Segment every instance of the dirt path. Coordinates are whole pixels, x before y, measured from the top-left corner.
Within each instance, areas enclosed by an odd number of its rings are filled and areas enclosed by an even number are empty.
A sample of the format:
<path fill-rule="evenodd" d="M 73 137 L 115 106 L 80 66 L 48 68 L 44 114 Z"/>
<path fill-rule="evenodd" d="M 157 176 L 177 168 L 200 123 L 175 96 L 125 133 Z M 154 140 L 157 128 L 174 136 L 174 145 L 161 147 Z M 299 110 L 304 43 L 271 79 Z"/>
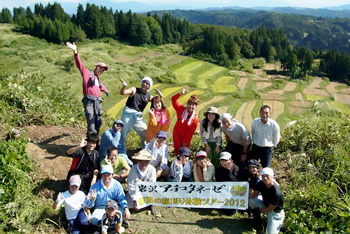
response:
<path fill-rule="evenodd" d="M 236 113 L 235 117 L 234 118 L 245 125 L 248 130 L 250 131 L 252 120 L 253 122 L 252 113 L 252 112 L 256 104 L 256 101 L 250 101 L 243 103 Z"/>
<path fill-rule="evenodd" d="M 245 78 L 240 78 L 240 79 L 237 86 L 241 89 L 245 89 L 246 86 L 248 82 L 248 78 L 244 77 Z"/>

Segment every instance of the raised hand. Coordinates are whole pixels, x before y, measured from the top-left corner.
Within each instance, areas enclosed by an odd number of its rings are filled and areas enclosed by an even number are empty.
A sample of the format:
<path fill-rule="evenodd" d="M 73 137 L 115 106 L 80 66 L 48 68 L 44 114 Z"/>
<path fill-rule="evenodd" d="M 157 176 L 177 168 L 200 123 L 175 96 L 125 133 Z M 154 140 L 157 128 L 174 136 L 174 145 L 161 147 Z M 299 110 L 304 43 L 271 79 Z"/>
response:
<path fill-rule="evenodd" d="M 154 110 L 155 109 L 151 108 L 147 111 L 152 115 L 154 115 Z"/>
<path fill-rule="evenodd" d="M 63 193 L 61 192 L 60 192 L 57 197 L 56 201 L 57 203 L 61 203 L 64 199 Z"/>
<path fill-rule="evenodd" d="M 183 95 L 187 93 L 189 92 L 187 91 L 189 91 L 187 86 L 184 86 L 182 90 L 181 95 Z"/>
<path fill-rule="evenodd" d="M 84 137 L 81 142 L 80 145 L 81 148 L 87 145 L 87 141 L 85 137 Z"/>
<path fill-rule="evenodd" d="M 121 77 L 120 80 L 122 83 L 125 88 L 127 85 L 127 84 Z"/>
<path fill-rule="evenodd" d="M 96 198 L 96 189 L 94 190 L 91 189 L 90 192 L 90 201 L 94 201 Z"/>
<path fill-rule="evenodd" d="M 71 43 L 68 41 L 67 40 L 66 45 L 67 47 L 71 49 L 76 53 L 77 51 L 77 45 L 76 47 L 75 42 Z"/>
<path fill-rule="evenodd" d="M 163 96 L 160 90 L 159 89 L 155 89 L 156 93 L 162 98 L 163 98 Z"/>

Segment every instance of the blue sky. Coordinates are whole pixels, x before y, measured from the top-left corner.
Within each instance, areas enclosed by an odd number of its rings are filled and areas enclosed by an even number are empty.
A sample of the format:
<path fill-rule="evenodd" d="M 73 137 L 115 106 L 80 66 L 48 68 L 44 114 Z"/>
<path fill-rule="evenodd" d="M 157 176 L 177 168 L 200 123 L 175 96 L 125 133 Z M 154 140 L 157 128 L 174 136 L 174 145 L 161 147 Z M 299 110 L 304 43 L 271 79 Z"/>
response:
<path fill-rule="evenodd" d="M 259 6 L 270 7 L 286 7 L 284 6 L 299 7 L 317 8 L 337 6 L 348 4 L 350 4 L 350 0 L 263 0 L 265 1 L 259 0 L 203 0 L 199 1 L 177 0 L 135 0 L 132 2 L 141 2 L 141 3 L 158 7 L 161 9 L 164 5 L 165 7 L 172 6 L 180 6 L 181 9 L 188 8 L 194 9 L 195 8 L 220 7 L 236 6 L 243 7 L 255 7 Z M 53 3 L 55 1 L 60 3 L 64 6 L 65 5 L 76 5 L 79 3 L 85 5 L 87 2 L 92 3 L 99 5 L 115 6 L 114 9 L 117 9 L 118 4 L 123 4 L 124 6 L 126 2 L 130 2 L 133 0 L 54 0 L 0 0 L 0 8 L 6 7 L 12 10 L 14 6 L 15 7 L 23 7 L 32 6 L 36 3 L 40 2 L 45 5 L 49 2 Z"/>

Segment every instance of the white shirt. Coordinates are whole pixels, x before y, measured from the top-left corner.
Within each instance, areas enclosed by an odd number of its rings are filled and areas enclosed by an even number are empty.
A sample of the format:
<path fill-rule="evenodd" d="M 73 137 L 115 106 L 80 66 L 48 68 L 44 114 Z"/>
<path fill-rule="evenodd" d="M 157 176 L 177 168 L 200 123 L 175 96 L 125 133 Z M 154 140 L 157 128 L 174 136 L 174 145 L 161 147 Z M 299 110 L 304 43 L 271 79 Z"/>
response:
<path fill-rule="evenodd" d="M 268 120 L 265 125 L 261 120 L 261 118 L 257 118 L 253 120 L 251 127 L 252 138 L 255 145 L 262 147 L 276 147 L 280 140 L 280 128 L 277 122 L 269 118 L 268 119 Z"/>
<path fill-rule="evenodd" d="M 70 220 L 75 219 L 79 211 L 82 207 L 82 205 L 85 199 L 85 195 L 83 191 L 78 190 L 74 195 L 70 194 L 69 190 L 68 190 L 63 193 L 64 199 L 65 212 L 67 220 Z"/>

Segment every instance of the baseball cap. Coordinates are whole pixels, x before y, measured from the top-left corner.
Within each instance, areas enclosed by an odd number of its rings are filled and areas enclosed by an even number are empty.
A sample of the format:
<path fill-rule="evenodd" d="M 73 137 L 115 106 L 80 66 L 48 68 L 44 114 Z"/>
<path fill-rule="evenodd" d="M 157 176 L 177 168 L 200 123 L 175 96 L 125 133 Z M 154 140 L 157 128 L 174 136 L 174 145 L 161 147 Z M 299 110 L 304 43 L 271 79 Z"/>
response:
<path fill-rule="evenodd" d="M 196 158 L 203 157 L 207 157 L 207 153 L 204 151 L 200 151 L 196 153 Z"/>
<path fill-rule="evenodd" d="M 181 155 L 189 157 L 190 155 L 190 149 L 186 147 L 182 147 L 179 149 L 179 153 L 180 157 Z"/>
<path fill-rule="evenodd" d="M 259 162 L 255 159 L 251 159 L 247 161 L 247 165 L 248 167 L 251 166 L 259 168 L 260 166 Z"/>
<path fill-rule="evenodd" d="M 104 63 L 102 62 L 99 62 L 95 65 L 97 66 L 95 67 L 100 66 L 104 68 L 104 70 L 108 70 L 108 66 Z"/>
<path fill-rule="evenodd" d="M 118 207 L 118 205 L 116 201 L 114 200 L 108 200 L 106 203 L 106 208 L 112 208 L 117 209 Z"/>
<path fill-rule="evenodd" d="M 167 133 L 163 131 L 159 131 L 157 135 L 157 138 L 167 138 Z"/>
<path fill-rule="evenodd" d="M 113 174 L 114 172 L 113 167 L 110 165 L 106 165 L 104 166 L 103 166 L 101 170 L 101 174 L 106 173 Z"/>
<path fill-rule="evenodd" d="M 119 120 L 115 120 L 113 125 L 120 124 L 123 126 L 124 126 L 124 125 L 123 121 Z"/>
<path fill-rule="evenodd" d="M 269 175 L 273 177 L 274 177 L 274 174 L 273 169 L 269 168 L 270 167 L 266 167 L 262 169 L 264 170 L 261 171 L 261 175 Z"/>
<path fill-rule="evenodd" d="M 80 187 L 81 183 L 81 179 L 79 175 L 74 175 L 70 177 L 69 181 L 69 185 L 72 186 L 76 185 L 76 186 Z"/>
<path fill-rule="evenodd" d="M 228 160 L 232 158 L 232 155 L 228 152 L 221 152 L 220 154 L 220 158 L 218 159 L 223 160 Z"/>

